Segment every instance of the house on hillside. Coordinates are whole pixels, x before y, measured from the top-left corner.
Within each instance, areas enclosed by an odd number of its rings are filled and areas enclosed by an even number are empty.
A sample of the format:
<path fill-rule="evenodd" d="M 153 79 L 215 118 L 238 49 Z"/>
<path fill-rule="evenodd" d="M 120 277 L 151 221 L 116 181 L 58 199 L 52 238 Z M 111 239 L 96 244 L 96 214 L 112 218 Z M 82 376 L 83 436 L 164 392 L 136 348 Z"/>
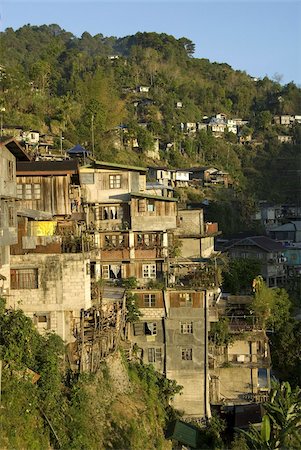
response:
<path fill-rule="evenodd" d="M 229 173 L 225 172 L 213 167 L 194 167 L 189 169 L 191 173 L 189 178 L 192 180 L 198 180 L 202 186 L 209 186 L 220 185 L 226 187 L 228 187 L 231 182 L 231 177 L 230 179 Z"/>
<path fill-rule="evenodd" d="M 140 85 L 136 87 L 136 91 L 140 93 L 148 93 L 150 89 L 150 88 L 151 87 L 147 86 Z"/>
<path fill-rule="evenodd" d="M 297 220 L 299 221 L 292 221 L 284 224 L 277 227 L 271 228 L 269 231 L 269 236 L 273 239 L 284 242 L 289 243 L 301 243 L 301 220 Z"/>
<path fill-rule="evenodd" d="M 17 196 L 19 200 L 18 205 L 18 210 L 36 210 L 50 213 L 54 216 L 61 216 L 70 215 L 75 212 L 79 212 L 80 202 L 79 173 L 78 168 L 78 164 L 76 160 L 65 160 L 63 161 L 43 161 L 17 162 Z"/>
<path fill-rule="evenodd" d="M 172 187 L 188 187 L 189 185 L 190 174 L 190 170 L 188 169 L 173 169 L 171 172 L 171 183 Z"/>
<path fill-rule="evenodd" d="M 280 143 L 292 143 L 293 139 L 292 136 L 284 135 L 278 135 L 277 138 Z"/>
<path fill-rule="evenodd" d="M 224 118 L 218 117 L 220 115 L 218 115 L 215 117 L 211 118 L 208 124 L 208 128 L 215 136 L 220 137 L 225 131 L 227 127 L 227 125 Z"/>
<path fill-rule="evenodd" d="M 214 335 L 211 333 L 209 344 L 210 395 L 211 405 L 246 405 L 250 403 L 259 403 L 267 400 L 269 390 L 271 386 L 271 361 L 268 338 L 257 317 L 250 315 L 250 307 L 253 297 L 244 295 L 223 296 L 215 306 L 220 319 L 227 319 L 229 332 L 233 342 L 229 344 L 223 344 L 217 345 L 214 341 Z"/>
<path fill-rule="evenodd" d="M 151 182 L 155 180 L 159 183 L 165 186 L 171 186 L 172 184 L 172 170 L 168 168 L 165 166 L 161 166 L 156 167 L 149 167 L 148 170 L 148 178 Z"/>
<path fill-rule="evenodd" d="M 259 261 L 261 265 L 261 274 L 268 287 L 272 287 L 283 286 L 286 279 L 286 266 L 285 268 L 284 246 L 279 242 L 265 236 L 254 236 L 230 241 L 224 251 L 229 255 L 230 259 L 254 259 Z"/>

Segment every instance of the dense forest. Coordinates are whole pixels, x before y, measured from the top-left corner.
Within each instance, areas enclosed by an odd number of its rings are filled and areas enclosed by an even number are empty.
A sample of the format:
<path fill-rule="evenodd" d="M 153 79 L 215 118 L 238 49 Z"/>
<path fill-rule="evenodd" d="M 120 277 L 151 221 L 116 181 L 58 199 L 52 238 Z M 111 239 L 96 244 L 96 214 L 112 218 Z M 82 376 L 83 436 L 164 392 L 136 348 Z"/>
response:
<path fill-rule="evenodd" d="M 255 79 L 242 71 L 235 71 L 227 64 L 212 63 L 208 60 L 193 58 L 194 44 L 186 38 L 177 39 L 167 34 L 141 33 L 121 38 L 104 36 L 100 33 L 94 36 L 86 32 L 77 37 L 55 25 L 32 26 L 27 25 L 15 31 L 9 28 L 0 34 L 0 106 L 6 110 L 2 117 L 4 125 L 18 126 L 64 137 L 63 146 L 67 149 L 78 143 L 89 149 L 93 147 L 95 156 L 99 159 L 126 163 L 130 158 L 133 163 L 177 167 L 184 167 L 213 165 L 230 173 L 235 182 L 235 193 L 219 194 L 220 199 L 236 204 L 242 218 L 250 212 L 255 200 L 262 199 L 275 202 L 295 202 L 300 196 L 300 153 L 301 125 L 297 123 L 289 127 L 273 123 L 273 116 L 282 114 L 297 115 L 301 113 L 301 89 L 292 82 L 282 86 L 279 80 Z M 228 132 L 218 139 L 210 133 L 202 130 L 192 134 L 181 132 L 180 123 L 197 122 L 218 113 L 226 114 L 230 118 L 241 118 L 248 121 L 241 133 L 252 135 L 252 141 L 242 145 L 235 134 Z M 125 127 L 129 137 L 138 138 L 139 148 L 125 147 L 112 151 L 118 132 Z M 160 140 L 160 160 L 152 161 L 146 157 L 146 151 L 153 146 L 154 136 Z M 279 142 L 278 135 L 291 135 L 291 142 Z M 138 92 L 137 86 L 148 86 L 149 93 Z M 182 108 L 176 108 L 176 102 L 181 102 Z M 241 204 L 250 206 L 242 211 Z"/>

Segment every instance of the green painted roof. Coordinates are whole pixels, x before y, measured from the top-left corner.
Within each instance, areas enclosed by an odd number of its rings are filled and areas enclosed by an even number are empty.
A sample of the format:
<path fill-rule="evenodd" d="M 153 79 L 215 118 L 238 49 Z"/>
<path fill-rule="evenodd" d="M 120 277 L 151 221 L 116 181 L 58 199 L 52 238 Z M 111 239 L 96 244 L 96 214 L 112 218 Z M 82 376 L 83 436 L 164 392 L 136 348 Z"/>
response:
<path fill-rule="evenodd" d="M 108 162 L 100 161 L 95 160 L 93 164 L 91 165 L 95 164 L 97 166 L 102 166 L 108 168 L 110 167 L 119 169 L 126 169 L 136 171 L 142 172 L 140 171 L 147 172 L 148 170 L 147 168 L 134 166 L 121 164 L 112 163 Z"/>
<path fill-rule="evenodd" d="M 181 421 L 177 420 L 171 424 L 168 428 L 166 435 L 167 438 L 175 440 L 181 443 L 181 444 L 188 445 L 193 448 L 199 448 L 200 440 L 200 433 L 198 429 L 192 425 Z"/>
<path fill-rule="evenodd" d="M 139 192 L 140 193 L 131 192 L 130 195 L 134 197 L 144 198 L 157 200 L 164 201 L 176 202 L 179 200 L 176 198 L 171 198 L 162 196 L 158 196 L 154 195 L 146 194 Z"/>

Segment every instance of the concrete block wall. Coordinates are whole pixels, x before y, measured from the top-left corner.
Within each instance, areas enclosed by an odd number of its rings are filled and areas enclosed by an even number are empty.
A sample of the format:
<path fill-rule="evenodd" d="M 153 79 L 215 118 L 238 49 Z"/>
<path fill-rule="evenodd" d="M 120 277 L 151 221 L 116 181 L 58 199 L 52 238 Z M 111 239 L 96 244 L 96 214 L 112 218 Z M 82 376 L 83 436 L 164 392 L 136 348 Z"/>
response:
<path fill-rule="evenodd" d="M 38 289 L 10 289 L 9 304 L 14 308 L 20 308 L 31 317 L 40 313 L 44 313 L 49 315 L 50 330 L 54 331 L 58 334 L 67 342 L 73 341 L 72 327 L 73 329 L 73 320 L 79 320 L 80 312 L 81 309 L 88 309 L 91 305 L 91 292 L 89 271 L 86 266 L 90 264 L 90 259 L 84 259 L 82 254 L 63 254 L 59 255 L 32 254 L 18 255 L 11 256 L 11 268 L 15 269 L 30 268 L 38 269 Z"/>

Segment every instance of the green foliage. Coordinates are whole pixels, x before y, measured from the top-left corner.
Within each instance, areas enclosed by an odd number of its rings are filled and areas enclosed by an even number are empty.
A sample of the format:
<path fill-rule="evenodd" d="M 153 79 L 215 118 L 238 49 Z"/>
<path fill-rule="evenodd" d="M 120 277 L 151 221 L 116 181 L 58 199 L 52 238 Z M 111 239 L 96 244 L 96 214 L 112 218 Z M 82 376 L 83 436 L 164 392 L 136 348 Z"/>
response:
<path fill-rule="evenodd" d="M 261 270 L 261 265 L 258 260 L 246 259 L 234 259 L 231 260 L 227 269 L 223 274 L 223 289 L 224 291 L 234 295 L 249 293 L 251 293 L 252 285 L 253 280 L 257 277 Z"/>
<path fill-rule="evenodd" d="M 126 306 L 127 312 L 126 317 L 126 321 L 131 323 L 136 322 L 138 321 L 142 314 L 141 313 L 137 304 L 138 299 L 137 295 L 130 292 L 127 292 L 126 297 Z"/>
<path fill-rule="evenodd" d="M 271 390 L 268 402 L 264 403 L 265 413 L 263 417 L 260 431 L 253 426 L 251 426 L 249 431 L 241 431 L 247 442 L 249 448 L 257 450 L 262 449 L 281 449 L 285 448 L 296 449 L 300 448 L 301 440 L 301 392 L 299 387 L 293 390 L 288 382 L 279 384 Z"/>
<path fill-rule="evenodd" d="M 35 450 L 54 448 L 71 449 L 130 448 L 138 450 L 164 447 L 165 440 L 163 431 L 167 420 L 177 414 L 168 403 L 180 389 L 174 382 L 155 372 L 153 368 L 133 365 L 128 369 L 131 375 L 131 382 L 124 392 L 119 392 L 110 377 L 110 371 L 104 363 L 96 375 L 84 374 L 79 375 L 66 370 L 63 361 L 64 346 L 60 338 L 54 334 L 42 336 L 38 334 L 30 320 L 20 311 L 15 311 L 5 308 L 5 302 L 0 299 L 0 328 L 1 356 L 3 363 L 1 391 L 0 426 L 0 448 L 29 448 Z M 34 384 L 31 377 L 37 373 L 40 377 Z"/>
<path fill-rule="evenodd" d="M 130 159 L 138 164 L 142 161 L 144 152 L 153 148 L 153 136 L 159 137 L 162 144 L 162 163 L 177 167 L 213 165 L 229 173 L 234 181 L 234 192 L 226 192 L 227 201 L 220 201 L 218 192 L 216 203 L 209 207 L 218 216 L 224 233 L 233 233 L 242 229 L 250 229 L 251 204 L 254 197 L 286 202 L 293 201 L 299 189 L 298 172 L 294 169 L 300 165 L 300 153 L 298 149 L 300 133 L 298 125 L 291 130 L 294 140 L 294 144 L 280 144 L 277 140 L 278 129 L 271 122 L 274 114 L 296 114 L 301 100 L 301 91 L 293 82 L 283 86 L 267 77 L 256 82 L 244 72 L 236 71 L 226 64 L 211 63 L 205 59 L 192 58 L 195 44 L 185 37 L 178 39 L 164 33 L 139 33 L 121 38 L 105 37 L 100 33 L 93 36 L 86 32 L 79 38 L 55 25 L 25 26 L 16 31 L 10 28 L 1 33 L 1 52 L 6 63 L 0 74 L 0 91 L 4 93 L 2 102 L 5 109 L 5 123 L 23 126 L 28 129 L 38 129 L 42 132 L 64 132 L 64 148 L 80 143 L 91 150 L 93 134 L 95 157 L 125 164 Z M 256 141 L 243 146 L 236 143 L 237 137 L 231 133 L 226 133 L 222 139 L 216 139 L 210 132 L 200 131 L 191 136 L 180 131 L 180 123 L 192 121 L 199 122 L 203 115 L 212 115 L 222 111 L 230 117 L 241 117 L 250 121 L 241 131 L 242 136 L 252 134 Z M 117 148 L 116 140 L 117 126 L 122 123 L 129 124 L 129 131 L 134 130 L 139 143 L 139 150 Z M 134 88 L 140 85 L 150 86 L 150 104 L 143 104 L 144 93 L 133 93 Z M 291 177 L 282 168 L 284 158 Z M 164 150 L 166 143 L 172 143 L 173 147 L 169 151 Z M 137 126 L 141 122 L 147 122 L 147 130 Z M 184 104 L 180 109 L 175 108 L 177 100 Z M 109 55 L 118 55 L 118 59 L 110 60 Z M 137 108 L 132 105 L 137 99 L 139 103 Z"/>
<path fill-rule="evenodd" d="M 227 318 L 220 318 L 218 322 L 215 322 L 211 323 L 210 327 L 209 336 L 209 340 L 217 346 L 227 346 L 231 344 L 234 340 L 233 335 L 231 335 L 229 327 L 229 319 Z"/>
<path fill-rule="evenodd" d="M 288 380 L 292 386 L 301 385 L 301 350 L 300 346 L 301 334 L 301 323 L 291 318 L 282 324 L 282 326 L 278 329 L 276 333 L 272 333 L 269 338 L 270 342 L 273 369 L 280 380 Z"/>
<path fill-rule="evenodd" d="M 129 278 L 122 279 L 122 287 L 126 288 L 127 289 L 133 289 L 137 288 L 138 284 L 137 278 L 132 276 L 133 277 L 127 277 Z"/>
<path fill-rule="evenodd" d="M 277 289 L 268 288 L 262 280 L 259 280 L 255 288 L 255 295 L 251 307 L 260 321 L 263 328 L 272 328 L 276 332 L 280 330 L 290 319 L 291 302 L 286 291 L 283 289 L 275 288 Z"/>

